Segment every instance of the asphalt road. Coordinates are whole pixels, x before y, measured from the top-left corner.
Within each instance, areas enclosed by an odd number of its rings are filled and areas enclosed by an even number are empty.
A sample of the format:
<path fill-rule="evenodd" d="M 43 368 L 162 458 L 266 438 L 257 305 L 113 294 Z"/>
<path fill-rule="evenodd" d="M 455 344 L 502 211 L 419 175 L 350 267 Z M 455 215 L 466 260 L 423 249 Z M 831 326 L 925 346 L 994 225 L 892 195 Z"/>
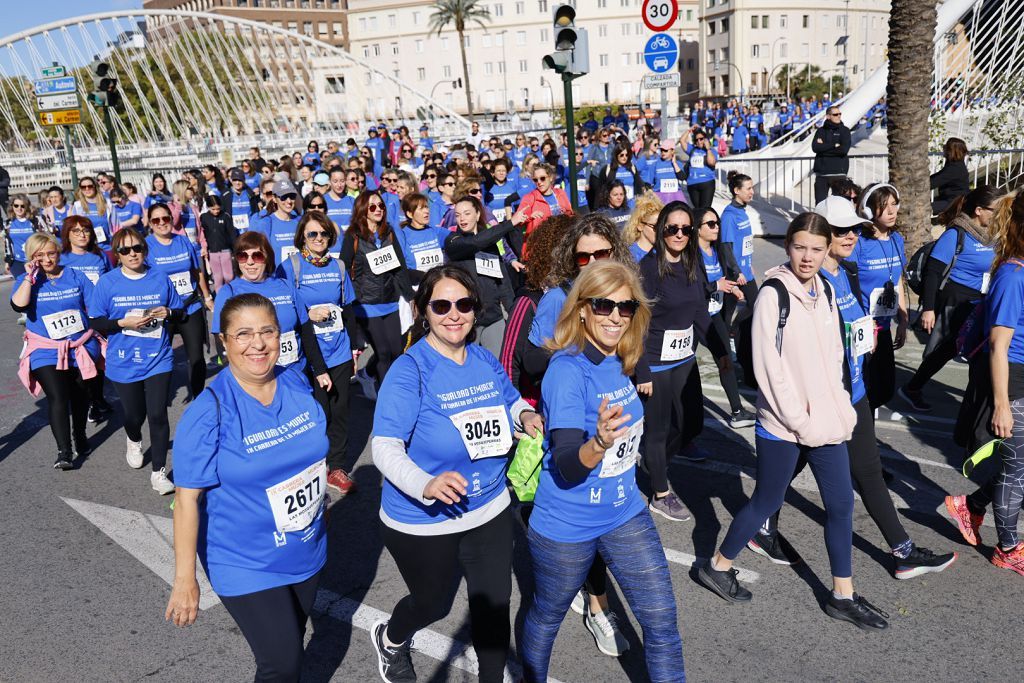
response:
<path fill-rule="evenodd" d="M 883 539 L 858 501 L 854 514 L 854 580 L 858 591 L 892 616 L 888 632 L 866 633 L 826 617 L 821 606 L 830 584 L 822 534 L 823 510 L 810 473 L 802 474 L 791 490 L 782 517 L 783 530 L 807 563 L 783 569 L 746 550 L 736 560 L 755 599 L 747 606 L 730 606 L 695 582 L 694 557 L 707 557 L 753 489 L 752 429 L 733 432 L 720 421 L 725 396 L 706 355 L 700 358 L 709 410 L 701 442 L 715 457 L 701 464 L 673 462 L 669 471 L 674 488 L 694 514 L 692 523 L 657 522 L 670 563 L 690 681 L 865 681 L 1020 680 L 1017 662 L 1021 577 L 988 563 L 995 532 L 988 517 L 982 531 L 984 548 L 969 548 L 939 508 L 946 493 L 973 490 L 958 472 L 961 454 L 948 435 L 966 379 L 966 367 L 951 363 L 926 390 L 937 407 L 926 419 L 881 419 L 877 430 L 886 467 L 896 475 L 891 489 L 901 515 L 915 542 L 937 551 L 958 550 L 961 558 L 945 573 L 906 581 L 894 581 Z M 249 649 L 222 605 L 208 594 L 196 625 L 180 631 L 163 620 L 170 578 L 170 497 L 159 497 L 149 488 L 148 471 L 127 468 L 119 419 L 89 430 L 95 452 L 68 473 L 52 470 L 55 446 L 47 425 L 45 399 L 33 400 L 18 384 L 16 370 L 21 331 L 10 308 L 0 307 L 0 505 L 3 530 L 0 551 L 0 681 L 250 681 L 254 669 Z M 367 629 L 404 595 L 404 586 L 380 539 L 378 516 L 380 479 L 366 447 L 373 405 L 357 394 L 352 403 L 353 469 L 359 492 L 337 503 L 330 516 L 329 557 L 310 630 L 304 681 L 372 681 L 378 678 Z M 556 642 L 550 674 L 560 681 L 646 681 L 639 628 L 631 616 L 622 621 L 632 649 L 620 660 L 598 654 L 579 617 L 570 612 Z M 473 681 L 476 662 L 464 645 L 469 641 L 465 592 L 460 588 L 450 615 L 416 637 L 413 656 L 421 681 Z M 520 532 L 516 554 L 513 611 L 519 625 L 531 586 L 528 554 Z M 183 411 L 185 372 L 179 350 L 171 424 Z M 757 241 L 758 272 L 780 261 L 779 245 Z M 897 352 L 902 380 L 921 358 L 919 343 Z M 611 601 L 620 614 L 629 615 L 615 589 Z M 0 295 L 9 298 L 10 283 L 3 283 Z"/>

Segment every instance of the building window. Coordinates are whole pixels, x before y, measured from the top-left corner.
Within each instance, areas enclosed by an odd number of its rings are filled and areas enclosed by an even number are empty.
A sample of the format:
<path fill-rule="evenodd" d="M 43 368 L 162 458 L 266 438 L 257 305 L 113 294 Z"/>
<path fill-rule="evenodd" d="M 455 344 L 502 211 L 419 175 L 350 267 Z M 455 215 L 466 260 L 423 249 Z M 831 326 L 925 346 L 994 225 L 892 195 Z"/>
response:
<path fill-rule="evenodd" d="M 374 16 L 369 18 L 369 29 L 372 31 L 376 31 L 378 26 L 377 25 L 377 17 Z"/>
<path fill-rule="evenodd" d="M 366 32 L 367 28 L 367 22 L 365 18 L 359 18 L 358 23 L 360 32 Z"/>
<path fill-rule="evenodd" d="M 760 51 L 760 46 L 756 44 L 751 45 L 751 57 L 755 58 L 759 58 L 761 56 Z"/>
<path fill-rule="evenodd" d="M 503 16 L 503 4 L 494 4 L 494 16 L 499 17 Z"/>
<path fill-rule="evenodd" d="M 392 55 L 398 55 L 399 53 L 399 45 L 396 41 L 391 44 Z"/>
<path fill-rule="evenodd" d="M 708 35 L 715 35 L 716 33 L 716 22 L 712 21 L 708 23 Z"/>
<path fill-rule="evenodd" d="M 598 8 L 601 9 L 607 8 L 607 0 L 598 0 Z"/>
<path fill-rule="evenodd" d="M 630 64 L 630 53 L 622 53 L 621 58 L 621 65 L 624 67 L 628 67 Z"/>
<path fill-rule="evenodd" d="M 370 55 L 369 46 L 363 46 L 362 50 L 363 56 L 364 60 L 365 59 L 369 58 Z"/>
<path fill-rule="evenodd" d="M 332 22 L 332 31 L 334 35 L 340 39 L 343 34 L 343 26 L 341 22 Z"/>
<path fill-rule="evenodd" d="M 751 18 L 751 29 L 755 29 L 759 28 L 758 17 L 757 15 L 752 15 Z"/>
<path fill-rule="evenodd" d="M 451 65 L 444 65 L 442 68 L 442 74 L 443 78 L 447 79 L 451 78 L 452 74 Z"/>
<path fill-rule="evenodd" d="M 821 43 L 821 56 L 827 56 L 827 52 L 828 44 L 826 43 Z"/>
<path fill-rule="evenodd" d="M 527 36 L 525 31 L 516 31 L 516 46 L 525 46 L 526 44 Z"/>
<path fill-rule="evenodd" d="M 784 59 L 788 57 L 788 47 L 787 43 L 782 43 L 780 46 L 780 58 Z"/>
<path fill-rule="evenodd" d="M 441 42 L 441 46 L 442 50 L 447 51 L 450 49 L 449 40 L 447 37 L 442 37 Z"/>
<path fill-rule="evenodd" d="M 547 0 L 538 0 L 538 11 L 542 13 L 548 13 L 548 4 Z"/>
<path fill-rule="evenodd" d="M 332 94 L 345 94 L 346 90 L 345 85 L 345 80 L 343 76 L 329 76 L 326 80 L 326 92 Z"/>
<path fill-rule="evenodd" d="M 713 75 L 709 79 L 709 90 L 712 95 L 716 94 L 716 79 Z"/>
<path fill-rule="evenodd" d="M 372 53 L 374 57 L 379 57 L 381 53 L 380 44 L 376 43 L 372 45 Z"/>
<path fill-rule="evenodd" d="M 644 63 L 643 54 L 642 52 L 636 52 L 635 55 L 635 62 L 637 65 L 641 65 Z"/>
<path fill-rule="evenodd" d="M 413 25 L 419 25 L 421 13 L 418 11 L 414 11 L 412 14 L 412 21 Z"/>
<path fill-rule="evenodd" d="M 621 26 L 621 34 L 624 36 L 629 36 L 631 33 L 631 25 L 628 23 L 622 23 Z"/>
<path fill-rule="evenodd" d="M 598 37 L 607 37 L 608 32 L 608 28 L 606 24 L 602 24 L 598 26 Z"/>
<path fill-rule="evenodd" d="M 464 47 L 469 48 L 470 46 L 470 37 L 472 37 L 468 34 L 464 34 Z"/>
<path fill-rule="evenodd" d="M 599 55 L 599 66 L 603 67 L 607 67 L 608 65 L 608 55 L 606 54 L 603 54 Z"/>
<path fill-rule="evenodd" d="M 498 65 L 498 73 L 500 74 L 504 74 L 506 69 L 505 68 L 505 63 L 506 62 L 502 61 L 497 63 Z M 471 74 L 471 70 L 470 68 L 470 72 Z"/>
<path fill-rule="evenodd" d="M 804 14 L 806 15 L 802 15 L 802 28 L 809 28 L 810 24 L 810 19 L 809 15 Z"/>
<path fill-rule="evenodd" d="M 527 73 L 528 71 L 528 61 L 526 60 L 520 60 L 519 63 L 519 67 L 520 73 Z"/>
<path fill-rule="evenodd" d="M 423 53 L 424 49 L 424 41 L 421 39 L 417 39 L 415 42 L 415 49 L 416 53 Z"/>
<path fill-rule="evenodd" d="M 484 65 L 484 71 L 485 75 L 493 75 L 493 63 L 491 62 L 486 62 Z"/>
<path fill-rule="evenodd" d="M 721 21 L 721 33 L 725 33 L 729 31 L 729 19 L 724 17 Z"/>
<path fill-rule="evenodd" d="M 721 61 L 726 63 L 729 59 L 729 47 L 722 47 L 720 52 L 721 56 Z"/>
<path fill-rule="evenodd" d="M 525 2 L 520 1 L 515 3 L 515 11 L 517 15 L 522 15 L 525 11 Z"/>
<path fill-rule="evenodd" d="M 689 21 L 688 22 L 693 20 L 693 10 L 691 9 L 687 9 L 685 13 L 686 21 Z"/>
<path fill-rule="evenodd" d="M 769 16 L 767 15 L 762 15 L 761 20 L 761 27 L 765 29 L 769 28 Z"/>
<path fill-rule="evenodd" d="M 820 15 L 820 23 L 819 25 L 823 28 L 827 28 L 829 24 L 829 14 L 825 13 L 825 14 Z"/>
<path fill-rule="evenodd" d="M 540 42 L 543 44 L 547 43 L 549 39 L 549 28 L 542 28 L 540 31 Z"/>
<path fill-rule="evenodd" d="M 388 28 L 393 29 L 397 27 L 397 19 L 395 14 L 389 14 L 387 17 L 388 24 Z"/>
<path fill-rule="evenodd" d="M 788 15 L 784 14 L 780 15 L 779 24 L 779 28 L 788 28 Z"/>
<path fill-rule="evenodd" d="M 484 48 L 488 48 L 492 47 L 492 37 L 490 33 L 485 33 L 482 38 L 482 45 Z"/>
<path fill-rule="evenodd" d="M 424 81 L 426 77 L 426 71 L 424 67 L 417 67 L 417 79 L 420 81 Z"/>
<path fill-rule="evenodd" d="M 805 58 L 809 57 L 809 43 L 801 43 L 801 54 L 800 56 Z"/>
<path fill-rule="evenodd" d="M 708 60 L 709 64 L 714 64 L 716 61 L 716 49 L 708 49 Z"/>

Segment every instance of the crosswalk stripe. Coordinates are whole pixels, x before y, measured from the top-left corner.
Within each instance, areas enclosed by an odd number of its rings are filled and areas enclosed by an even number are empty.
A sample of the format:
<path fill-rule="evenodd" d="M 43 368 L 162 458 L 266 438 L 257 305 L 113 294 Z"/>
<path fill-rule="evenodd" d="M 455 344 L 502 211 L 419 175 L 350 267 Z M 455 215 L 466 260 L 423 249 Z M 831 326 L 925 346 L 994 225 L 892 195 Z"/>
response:
<path fill-rule="evenodd" d="M 702 564 L 708 561 L 708 558 L 698 557 L 693 555 L 668 548 L 664 548 L 666 558 L 671 562 L 688 567 Z M 738 571 L 738 579 L 747 583 L 756 582 L 760 577 L 759 573 L 754 571 L 734 566 Z"/>

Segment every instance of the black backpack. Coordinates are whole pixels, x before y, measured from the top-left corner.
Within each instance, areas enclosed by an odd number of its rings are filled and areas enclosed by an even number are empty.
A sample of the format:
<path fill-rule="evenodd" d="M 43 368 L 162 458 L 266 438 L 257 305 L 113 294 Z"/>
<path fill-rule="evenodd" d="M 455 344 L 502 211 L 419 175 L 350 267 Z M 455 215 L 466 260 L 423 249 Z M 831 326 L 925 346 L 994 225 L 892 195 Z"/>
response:
<path fill-rule="evenodd" d="M 934 248 L 938 240 L 932 240 L 921 247 L 913 254 L 906 264 L 905 271 L 906 282 L 911 290 L 919 296 L 923 295 L 923 281 L 925 268 Z M 940 291 L 947 282 L 951 271 L 958 257 L 963 250 L 966 232 L 963 228 L 956 226 L 951 226 L 946 230 L 953 229 L 957 230 L 957 238 L 956 247 L 952 258 L 944 270 L 942 279 L 939 286 Z"/>

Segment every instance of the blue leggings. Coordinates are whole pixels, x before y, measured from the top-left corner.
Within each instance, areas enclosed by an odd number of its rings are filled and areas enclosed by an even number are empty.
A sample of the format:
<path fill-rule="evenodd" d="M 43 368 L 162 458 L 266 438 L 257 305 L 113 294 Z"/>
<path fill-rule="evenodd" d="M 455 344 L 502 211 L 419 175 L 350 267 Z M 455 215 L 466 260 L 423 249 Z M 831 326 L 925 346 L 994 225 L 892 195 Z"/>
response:
<path fill-rule="evenodd" d="M 798 460 L 802 454 L 808 462 L 815 478 L 825 507 L 826 519 L 824 534 L 833 576 L 843 578 L 852 577 L 852 521 L 854 500 L 848 454 L 845 443 L 811 448 L 786 441 L 777 441 L 757 435 L 756 440 L 757 466 L 756 486 L 751 499 L 734 518 L 719 550 L 725 558 L 733 560 L 761 527 L 764 521 L 781 508 Z"/>
<path fill-rule="evenodd" d="M 1011 436 L 1000 443 L 998 450 L 1002 467 L 996 481 L 992 503 L 1000 546 L 1007 551 L 1016 547 L 1020 541 L 1017 529 L 1018 519 L 1024 497 L 1024 398 L 1011 401 L 1010 409 L 1014 421 Z"/>
<path fill-rule="evenodd" d="M 649 512 L 645 509 L 621 526 L 593 540 L 574 543 L 559 542 L 546 538 L 530 528 L 528 538 L 535 580 L 535 593 L 524 623 L 520 644 L 526 682 L 534 683 L 547 681 L 551 651 L 559 629 L 574 597 L 586 578 L 597 552 L 606 560 L 643 632 L 645 654 L 649 680 L 655 683 L 685 683 L 681 636 L 678 631 L 675 596 L 665 554 L 657 531 Z"/>

